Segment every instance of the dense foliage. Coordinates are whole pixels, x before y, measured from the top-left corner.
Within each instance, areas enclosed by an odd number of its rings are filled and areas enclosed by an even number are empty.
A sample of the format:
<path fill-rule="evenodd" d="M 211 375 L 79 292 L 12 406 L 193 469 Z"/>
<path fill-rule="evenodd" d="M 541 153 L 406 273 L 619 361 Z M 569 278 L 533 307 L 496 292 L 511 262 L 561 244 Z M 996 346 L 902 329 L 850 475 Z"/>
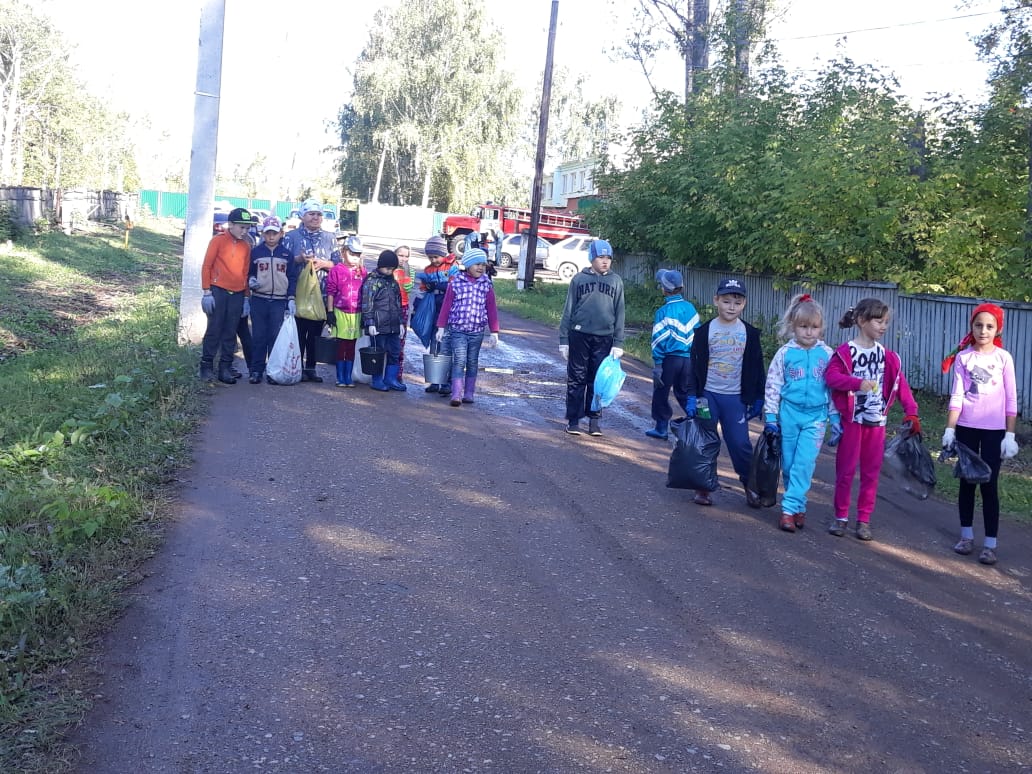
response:
<path fill-rule="evenodd" d="M 792 80 L 775 64 L 754 74 L 747 89 L 741 89 L 717 69 L 707 87 L 684 103 L 671 96 L 660 100 L 650 121 L 635 130 L 625 171 L 612 170 L 599 178 L 607 199 L 593 214 L 594 227 L 626 249 L 649 251 L 683 263 L 829 281 L 885 280 L 898 282 L 904 289 L 1023 300 L 1032 299 L 1032 284 L 1026 252 L 1026 204 L 1029 194 L 1029 116 L 1022 103 L 1026 80 L 1009 67 L 987 105 L 975 107 L 945 99 L 924 112 L 914 111 L 899 94 L 893 81 L 872 67 L 845 60 L 831 62 L 813 81 Z"/>

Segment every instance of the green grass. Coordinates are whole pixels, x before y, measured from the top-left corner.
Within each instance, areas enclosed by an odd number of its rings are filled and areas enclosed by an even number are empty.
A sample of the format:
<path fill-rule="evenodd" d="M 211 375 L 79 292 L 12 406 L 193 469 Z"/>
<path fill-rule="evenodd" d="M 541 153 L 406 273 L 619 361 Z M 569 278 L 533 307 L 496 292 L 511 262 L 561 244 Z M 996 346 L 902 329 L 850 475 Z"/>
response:
<path fill-rule="evenodd" d="M 568 285 L 537 282 L 529 291 L 518 291 L 514 280 L 496 279 L 494 283 L 499 307 L 520 316 L 547 324 L 558 328 Z M 1015 459 L 1004 462 L 999 485 L 1002 511 L 1019 520 L 1032 521 L 1032 426 L 1026 422 L 1019 422 L 1017 438 L 1021 451 Z M 650 342 L 651 326 L 654 312 L 662 302 L 662 295 L 656 290 L 645 286 L 625 285 L 627 339 L 624 344 L 626 352 L 647 364 L 652 364 Z M 919 403 L 924 441 L 936 459 L 946 417 L 946 399 L 932 394 L 920 394 L 915 397 Z M 954 511 L 958 492 L 958 481 L 952 477 L 952 465 L 937 465 L 938 484 L 933 496 L 950 504 Z M 773 333 L 777 320 L 764 321 L 752 319 L 752 323 L 764 330 L 763 341 L 764 354 L 769 361 L 780 344 Z M 890 412 L 889 429 L 897 428 L 903 419 L 902 409 L 897 401 Z M 703 321 L 710 319 L 715 315 L 715 307 L 693 300 Z M 976 523 L 980 517 L 976 505 Z"/>
<path fill-rule="evenodd" d="M 176 344 L 177 309 L 169 302 L 178 295 L 181 263 L 177 228 L 173 224 L 158 222 L 134 230 L 129 250 L 124 249 L 121 232 L 101 227 L 86 235 L 45 234 L 0 256 L 0 443 L 0 737 L 13 743 L 0 746 L 0 771 L 60 771 L 60 732 L 86 705 L 75 678 L 62 677 L 62 670 L 107 627 L 119 606 L 118 592 L 135 579 L 134 567 L 158 545 L 175 469 L 190 462 L 190 434 L 206 405 L 194 375 L 196 354 Z"/>

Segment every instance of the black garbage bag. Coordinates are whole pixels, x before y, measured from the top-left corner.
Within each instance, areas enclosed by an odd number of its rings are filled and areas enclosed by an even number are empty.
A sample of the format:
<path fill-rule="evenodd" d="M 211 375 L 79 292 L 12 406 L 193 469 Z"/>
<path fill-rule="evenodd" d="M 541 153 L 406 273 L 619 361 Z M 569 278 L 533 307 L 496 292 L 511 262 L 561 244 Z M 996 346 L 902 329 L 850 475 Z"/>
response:
<path fill-rule="evenodd" d="M 989 465 L 975 452 L 969 447 L 962 443 L 955 441 L 951 448 L 942 452 L 939 458 L 941 463 L 956 457 L 953 474 L 955 478 L 961 479 L 972 484 L 988 483 L 992 476 L 992 471 Z"/>
<path fill-rule="evenodd" d="M 671 455 L 668 472 L 667 487 L 672 488 L 700 490 L 708 492 L 716 491 L 719 487 L 717 475 L 717 463 L 721 442 L 715 420 L 697 418 L 682 418 L 671 422 L 670 429 L 676 439 L 676 445 Z"/>
<path fill-rule="evenodd" d="M 782 455 L 780 434 L 764 430 L 754 447 L 748 479 L 748 488 L 757 494 L 761 507 L 773 507 L 777 502 L 777 495 L 781 477 Z"/>
<path fill-rule="evenodd" d="M 923 444 L 919 435 L 910 433 L 908 427 L 903 426 L 886 445 L 884 470 L 899 480 L 905 491 L 922 500 L 927 499 L 937 482 L 933 461 L 930 453 Z"/>

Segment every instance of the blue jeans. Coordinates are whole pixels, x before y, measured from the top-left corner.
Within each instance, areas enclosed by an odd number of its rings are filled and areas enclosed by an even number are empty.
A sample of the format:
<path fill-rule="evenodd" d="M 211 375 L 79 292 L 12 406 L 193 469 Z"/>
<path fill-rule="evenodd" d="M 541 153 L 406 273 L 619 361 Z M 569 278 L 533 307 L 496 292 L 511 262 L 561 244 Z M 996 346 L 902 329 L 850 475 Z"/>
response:
<path fill-rule="evenodd" d="M 479 356 L 484 336 L 484 331 L 473 333 L 460 331 L 449 327 L 448 332 L 446 349 L 451 351 L 452 357 L 451 378 L 453 382 L 462 380 L 466 377 L 475 377 L 478 372 Z"/>
<path fill-rule="evenodd" d="M 749 434 L 749 425 L 745 418 L 747 406 L 743 403 L 740 394 L 720 394 L 706 390 L 704 394 L 711 412 L 711 417 L 717 421 L 735 471 L 743 485 L 747 483 L 751 464 L 752 446 Z"/>
<path fill-rule="evenodd" d="M 249 366 L 252 372 L 264 373 L 268 357 L 278 335 L 286 313 L 287 299 L 268 299 L 252 297 L 250 303 L 252 331 L 252 361 Z"/>

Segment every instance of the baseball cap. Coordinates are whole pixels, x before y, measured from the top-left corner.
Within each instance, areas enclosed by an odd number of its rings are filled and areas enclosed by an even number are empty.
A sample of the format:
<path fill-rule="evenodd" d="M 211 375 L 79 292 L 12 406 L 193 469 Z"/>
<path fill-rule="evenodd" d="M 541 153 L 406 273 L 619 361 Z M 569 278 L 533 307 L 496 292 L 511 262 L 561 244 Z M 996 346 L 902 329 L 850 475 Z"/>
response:
<path fill-rule="evenodd" d="M 613 257 L 613 249 L 608 241 L 601 239 L 594 239 L 589 246 L 589 260 L 593 260 L 598 257 Z"/>
<path fill-rule="evenodd" d="M 683 288 L 684 284 L 682 273 L 676 270 L 670 270 L 660 269 L 656 275 L 656 280 L 665 291 L 672 291 L 678 288 Z"/>
<path fill-rule="evenodd" d="M 238 207 L 230 211 L 227 218 L 228 222 L 235 224 L 246 224 L 251 225 L 254 221 L 254 216 L 246 209 Z"/>
<path fill-rule="evenodd" d="M 301 204 L 300 211 L 302 216 L 310 212 L 316 211 L 321 214 L 323 210 L 323 206 L 318 200 L 312 199 L 308 199 Z"/>
<path fill-rule="evenodd" d="M 356 235 L 352 235 L 347 238 L 344 245 L 347 250 L 352 253 L 358 254 L 360 255 L 363 251 L 363 245 L 361 239 Z"/>
<path fill-rule="evenodd" d="M 745 284 L 741 280 L 734 278 L 726 278 L 721 281 L 715 295 L 737 294 L 747 296 Z"/>
<path fill-rule="evenodd" d="M 261 232 L 264 233 L 268 231 L 274 231 L 278 232 L 282 230 L 282 224 L 279 218 L 275 216 L 268 216 L 262 221 L 261 228 Z"/>

